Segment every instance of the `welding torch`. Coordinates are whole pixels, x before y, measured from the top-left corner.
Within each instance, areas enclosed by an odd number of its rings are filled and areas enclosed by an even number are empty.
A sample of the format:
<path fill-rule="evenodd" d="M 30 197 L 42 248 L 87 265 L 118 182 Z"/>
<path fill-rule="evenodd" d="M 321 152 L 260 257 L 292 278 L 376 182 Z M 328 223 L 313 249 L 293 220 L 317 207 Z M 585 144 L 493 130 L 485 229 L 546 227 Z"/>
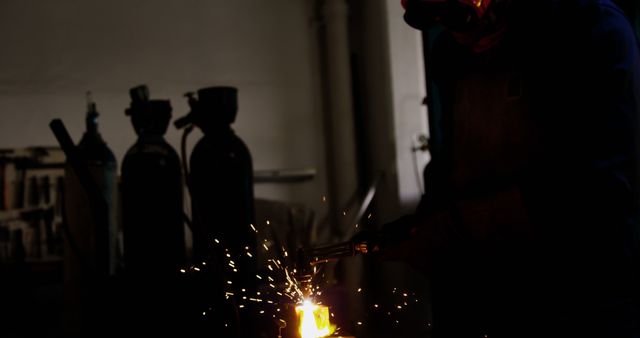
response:
<path fill-rule="evenodd" d="M 362 241 L 350 240 L 342 243 L 312 248 L 306 253 L 308 260 L 310 266 L 314 266 L 319 264 L 337 260 L 341 258 L 350 257 L 360 253 L 367 254 L 370 250 L 368 241 Z M 377 250 L 377 246 L 371 250 L 372 251 Z"/>
<path fill-rule="evenodd" d="M 350 240 L 335 244 L 317 247 L 309 249 L 300 248 L 297 252 L 297 280 L 303 284 L 310 284 L 313 274 L 313 268 L 320 264 L 334 261 L 343 258 L 356 256 L 358 254 L 365 254 L 375 252 L 379 250 L 379 241 L 375 239 L 377 233 L 366 231 L 356 235 Z"/>
<path fill-rule="evenodd" d="M 349 240 L 335 244 L 317 247 L 309 249 L 299 248 L 297 254 L 297 271 L 296 278 L 304 285 L 309 285 L 313 276 L 314 268 L 320 264 L 335 261 L 342 258 L 352 257 L 361 254 L 370 254 L 379 253 L 386 247 L 400 243 L 411 237 L 415 229 L 415 221 L 413 215 L 406 215 L 396 220 L 388 223 L 379 230 L 364 230 L 357 233 Z"/>
<path fill-rule="evenodd" d="M 304 285 L 309 285 L 313 276 L 313 268 L 319 264 L 337 260 L 341 258 L 356 256 L 356 254 L 374 252 L 378 250 L 379 246 L 373 244 L 378 236 L 371 236 L 372 233 L 368 231 L 362 231 L 350 239 L 336 244 L 317 247 L 309 249 L 302 248 L 298 249 L 296 266 L 297 266 L 296 278 Z M 382 174 L 379 174 L 369 187 L 367 192 L 357 206 L 357 211 L 351 224 L 356 224 L 361 220 L 369 206 L 376 193 L 378 183 L 382 178 Z M 352 235 L 351 230 L 341 235 L 341 239 Z"/>

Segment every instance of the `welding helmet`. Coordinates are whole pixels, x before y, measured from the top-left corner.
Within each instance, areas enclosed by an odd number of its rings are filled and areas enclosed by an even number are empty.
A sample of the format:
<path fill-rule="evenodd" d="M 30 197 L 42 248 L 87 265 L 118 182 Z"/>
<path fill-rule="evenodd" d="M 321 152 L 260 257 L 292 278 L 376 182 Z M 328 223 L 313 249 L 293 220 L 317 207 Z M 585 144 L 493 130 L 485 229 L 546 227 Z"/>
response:
<path fill-rule="evenodd" d="M 510 5 L 510 0 L 401 0 L 405 9 L 404 20 L 412 27 L 422 30 L 428 29 L 435 25 L 440 25 L 450 32 L 454 39 L 474 52 L 482 52 L 488 50 L 500 41 L 506 29 L 506 11 Z"/>
<path fill-rule="evenodd" d="M 439 24 L 452 31 L 459 32 L 465 32 L 477 29 L 490 8 L 492 0 L 400 0 L 405 9 L 404 20 L 411 26 L 417 29 L 424 29 Z"/>

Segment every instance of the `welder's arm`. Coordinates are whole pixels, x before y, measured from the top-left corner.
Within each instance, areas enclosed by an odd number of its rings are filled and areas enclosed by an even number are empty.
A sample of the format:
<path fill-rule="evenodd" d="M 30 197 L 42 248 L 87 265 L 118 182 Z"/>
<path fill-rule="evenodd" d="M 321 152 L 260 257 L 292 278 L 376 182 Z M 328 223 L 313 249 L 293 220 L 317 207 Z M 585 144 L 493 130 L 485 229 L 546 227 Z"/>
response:
<path fill-rule="evenodd" d="M 355 235 L 352 240 L 357 251 L 364 253 L 373 254 L 386 259 L 404 261 L 421 269 L 427 269 L 434 251 L 444 248 L 448 242 L 455 241 L 449 236 L 456 236 L 452 233 L 453 225 L 449 212 L 443 212 L 433 213 L 427 216 L 416 212 L 383 225 L 382 229 L 378 231 L 364 231 Z"/>
<path fill-rule="evenodd" d="M 424 206 L 414 213 L 384 225 L 381 231 L 361 234 L 354 237 L 354 242 L 356 246 L 360 243 L 366 246 L 367 251 L 388 259 L 404 261 L 420 270 L 428 272 L 432 266 L 432 261 L 440 255 L 461 254 L 473 254 L 479 251 L 488 250 L 507 245 L 515 245 L 527 243 L 533 239 L 534 230 L 519 186 L 515 184 L 469 197 L 455 199 L 449 204 L 435 209 Z"/>
<path fill-rule="evenodd" d="M 443 250 L 451 244 L 459 240 L 459 236 L 456 232 L 456 228 L 450 211 L 444 210 L 427 214 L 423 214 L 419 212 L 404 217 L 384 225 L 380 234 L 380 248 L 378 252 L 381 257 L 392 260 L 398 260 L 403 261 L 411 265 L 420 270 L 429 271 L 431 266 L 434 255 Z"/>
<path fill-rule="evenodd" d="M 357 252 L 372 254 L 382 258 L 396 260 L 409 261 L 415 258 L 419 260 L 429 254 L 428 250 L 441 245 L 444 236 L 437 234 L 453 224 L 449 221 L 448 211 L 434 211 L 438 209 L 444 209 L 443 198 L 435 199 L 434 192 L 439 189 L 432 184 L 429 191 L 424 195 L 414 213 L 403 216 L 382 226 L 380 230 L 367 230 L 359 232 L 351 240 Z M 436 161 L 432 160 L 426 167 L 424 172 L 425 178 L 432 182 L 439 182 L 438 177 L 438 170 L 433 170 Z"/>

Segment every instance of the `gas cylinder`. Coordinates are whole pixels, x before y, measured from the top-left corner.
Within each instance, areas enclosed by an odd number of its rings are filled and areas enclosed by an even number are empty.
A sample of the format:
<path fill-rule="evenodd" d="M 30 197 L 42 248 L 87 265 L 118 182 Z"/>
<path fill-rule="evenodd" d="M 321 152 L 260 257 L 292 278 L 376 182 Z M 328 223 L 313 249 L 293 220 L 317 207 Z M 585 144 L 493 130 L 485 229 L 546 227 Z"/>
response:
<path fill-rule="evenodd" d="M 124 253 L 125 306 L 121 312 L 123 316 L 123 325 L 150 336 L 161 335 L 167 331 L 172 331 L 191 324 L 183 321 L 180 316 L 185 310 L 185 305 L 179 301 L 184 295 L 184 289 L 178 285 L 180 269 L 184 267 L 186 257 L 183 209 L 183 182 L 180 158 L 175 150 L 164 139 L 171 117 L 172 108 L 169 100 L 150 100 L 147 85 L 141 85 L 130 90 L 131 103 L 124 113 L 130 117 L 138 138 L 126 153 L 122 163 L 120 188 L 121 192 Z"/>
<path fill-rule="evenodd" d="M 69 168 L 65 168 L 65 211 L 67 226 L 76 242 L 78 253 L 74 254 L 73 249 L 65 247 L 65 262 L 68 268 L 66 273 L 77 273 L 81 264 L 77 262 L 76 254 L 84 255 L 91 267 L 84 267 L 92 269 L 104 275 L 114 274 L 117 266 L 117 221 L 116 217 L 117 193 L 117 162 L 113 153 L 107 145 L 98 131 L 98 112 L 89 92 L 87 96 L 86 130 L 77 146 L 77 153 L 80 159 L 88 169 L 107 205 L 106 221 L 102 225 L 97 224 L 88 201 L 85 190 L 80 184 L 75 175 Z M 104 225 L 105 223 L 108 229 L 101 229 Z"/>
<path fill-rule="evenodd" d="M 204 293 L 214 292 L 221 295 L 228 291 L 232 294 L 256 294 L 257 288 L 255 252 L 256 246 L 256 234 L 252 227 L 254 220 L 254 202 L 252 158 L 248 148 L 241 138 L 237 136 L 231 126 L 237 117 L 238 105 L 237 89 L 233 87 L 220 86 L 204 88 L 197 91 L 197 99 L 194 92 L 187 94 L 191 111 L 184 117 L 177 120 L 175 124 L 178 128 L 193 125 L 201 129 L 204 134 L 194 147 L 189 160 L 190 171 L 187 176 L 187 182 L 192 202 L 193 254 L 195 262 L 208 262 L 206 267 L 209 289 Z M 236 308 L 235 313 L 240 313 L 238 329 L 233 335 L 243 337 L 257 336 L 255 332 L 256 321 L 247 315 L 253 311 L 240 311 Z M 223 300 L 212 299 L 219 308 L 229 304 Z M 228 265 L 229 261 L 233 261 L 233 271 Z M 222 313 L 221 316 L 226 316 L 230 313 Z"/>
<path fill-rule="evenodd" d="M 98 112 L 89 92 L 87 98 L 86 130 L 76 148 L 79 162 L 86 167 L 98 190 L 95 194 L 104 199 L 105 210 L 98 210 L 90 203 L 91 197 L 87 195 L 87 187 L 83 187 L 69 164 L 65 169 L 64 214 L 68 233 L 65 235 L 64 257 L 66 329 L 69 337 L 93 325 L 87 321 L 95 314 L 96 298 L 100 293 L 98 285 L 114 274 L 118 265 L 117 258 L 117 222 L 116 218 L 117 192 L 117 163 L 114 155 L 98 132 Z"/>
<path fill-rule="evenodd" d="M 183 219 L 183 186 L 180 159 L 176 151 L 164 139 L 171 117 L 172 108 L 169 100 L 149 100 L 148 88 L 144 85 L 130 89 L 131 104 L 125 113 L 129 116 L 138 137 L 136 142 L 127 152 L 122 162 L 121 175 L 122 219 L 124 243 L 124 268 L 128 275 L 152 277 L 169 277 L 178 273 L 180 268 L 185 262 L 185 239 Z"/>
<path fill-rule="evenodd" d="M 189 103 L 192 111 L 185 117 L 193 124 L 201 129 L 204 135 L 196 144 L 190 156 L 190 172 L 188 176 L 188 185 L 192 200 L 193 225 L 194 229 L 194 257 L 206 258 L 217 239 L 225 248 L 239 254 L 249 250 L 254 250 L 256 245 L 256 236 L 250 225 L 254 223 L 254 202 L 252 158 L 248 147 L 235 133 L 231 126 L 237 115 L 237 89 L 233 87 L 207 87 L 199 90 L 197 99 L 190 95 Z M 177 125 L 182 121 L 176 121 Z"/>

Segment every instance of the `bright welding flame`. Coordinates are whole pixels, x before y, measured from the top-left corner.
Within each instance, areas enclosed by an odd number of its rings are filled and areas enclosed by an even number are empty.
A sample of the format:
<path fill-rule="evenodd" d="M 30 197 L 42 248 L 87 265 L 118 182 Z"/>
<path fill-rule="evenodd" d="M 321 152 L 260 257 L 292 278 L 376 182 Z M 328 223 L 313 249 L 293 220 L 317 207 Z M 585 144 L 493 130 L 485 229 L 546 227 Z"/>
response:
<path fill-rule="evenodd" d="M 327 306 L 317 305 L 308 300 L 304 300 L 303 304 L 296 306 L 296 312 L 298 316 L 300 325 L 299 326 L 300 338 L 315 338 L 324 337 L 333 333 L 335 329 L 335 326 L 331 325 L 329 318 L 329 311 Z"/>

